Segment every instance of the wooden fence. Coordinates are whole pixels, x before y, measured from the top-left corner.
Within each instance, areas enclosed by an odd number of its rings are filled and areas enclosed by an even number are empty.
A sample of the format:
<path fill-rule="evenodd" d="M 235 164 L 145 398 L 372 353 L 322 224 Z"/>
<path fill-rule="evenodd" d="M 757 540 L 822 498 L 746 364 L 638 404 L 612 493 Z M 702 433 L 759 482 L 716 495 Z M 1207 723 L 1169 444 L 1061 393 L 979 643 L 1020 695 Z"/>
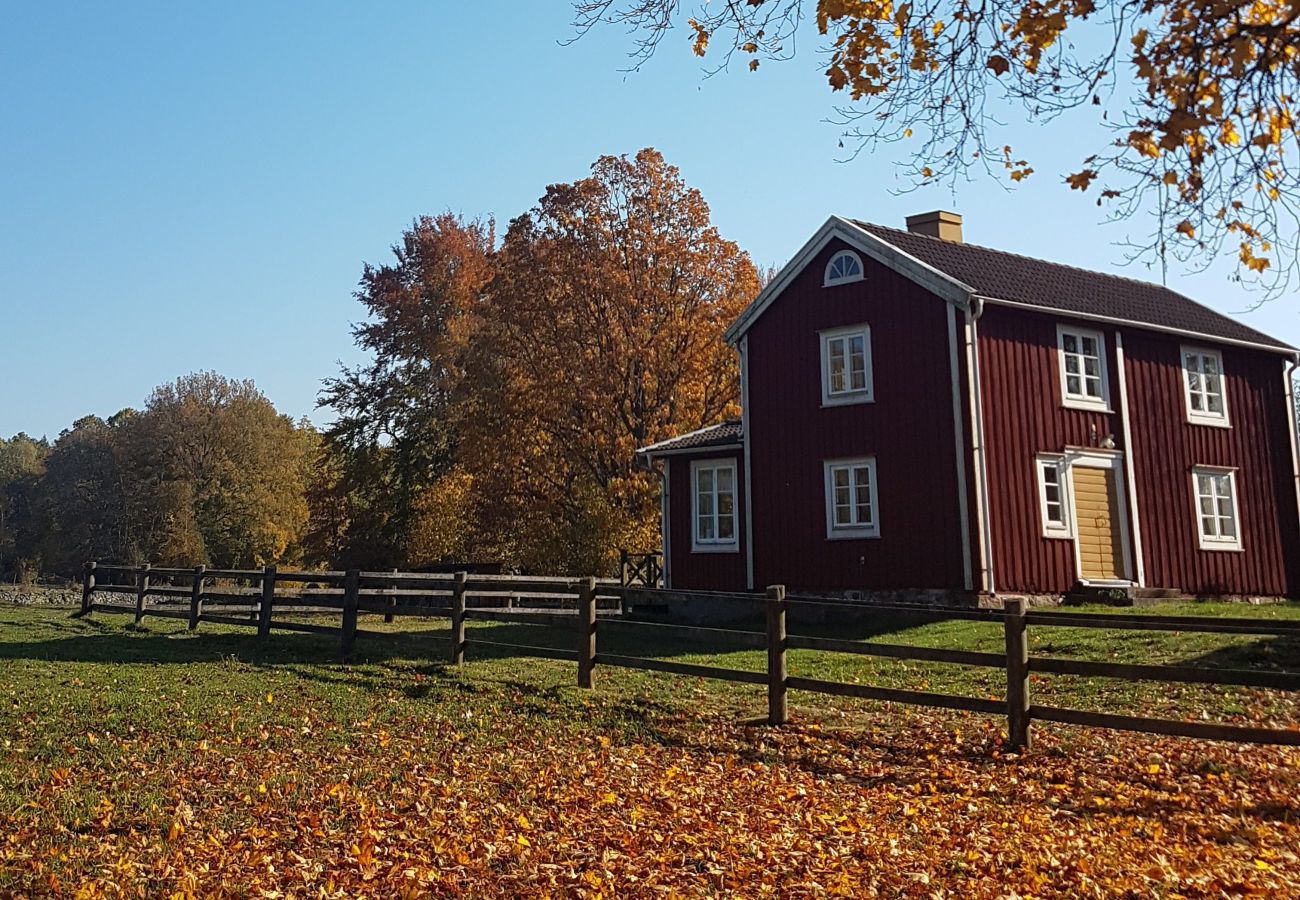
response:
<path fill-rule="evenodd" d="M 1007 600 L 1002 610 L 903 604 L 869 606 L 872 616 L 925 620 L 964 619 L 1000 623 L 1005 636 L 1002 654 L 788 634 L 787 613 L 792 606 L 847 608 L 860 617 L 864 604 L 839 599 L 788 597 L 783 586 L 768 587 L 766 594 L 701 593 L 700 599 L 733 601 L 765 610 L 765 632 L 643 621 L 618 614 L 626 594 L 644 595 L 645 590 L 589 578 L 532 578 L 471 574 L 436 575 L 393 572 L 279 572 L 274 566 L 259 570 L 179 569 L 86 564 L 81 614 L 111 612 L 182 619 L 194 630 L 203 622 L 256 627 L 263 638 L 275 629 L 340 636 L 339 658 L 346 661 L 353 652 L 360 615 L 439 617 L 451 620 L 450 663 L 463 664 L 468 647 L 478 646 L 577 663 L 578 686 L 591 689 L 597 667 L 630 668 L 766 686 L 769 724 L 788 722 L 788 694 L 792 690 L 1006 716 L 1010 747 L 1030 748 L 1032 720 L 1215 740 L 1300 746 L 1300 731 L 1092 712 L 1033 704 L 1029 676 L 1036 673 L 1180 683 L 1300 690 L 1300 673 L 1200 667 L 1112 663 L 1029 655 L 1029 627 L 1143 630 L 1300 637 L 1300 622 L 1245 618 L 1073 613 L 1055 609 L 1027 611 L 1022 600 Z M 786 656 L 790 648 L 1003 669 L 1006 673 L 1006 695 L 995 699 L 829 681 L 789 675 Z M 598 652 L 598 631 L 611 628 L 648 629 L 666 636 L 766 651 L 766 672 L 750 671 Z M 466 638 L 466 620 L 491 620 L 572 627 L 575 633 L 573 650 Z M 341 627 L 275 620 L 276 608 L 300 614 L 311 609 L 342 613 Z M 550 602 L 560 608 L 525 612 L 510 608 L 515 597 L 521 602 Z M 188 610 L 149 606 L 149 597 L 188 600 Z M 243 616 L 209 611 L 208 603 L 248 610 Z M 129 596 L 133 604 L 97 601 L 102 594 Z"/>

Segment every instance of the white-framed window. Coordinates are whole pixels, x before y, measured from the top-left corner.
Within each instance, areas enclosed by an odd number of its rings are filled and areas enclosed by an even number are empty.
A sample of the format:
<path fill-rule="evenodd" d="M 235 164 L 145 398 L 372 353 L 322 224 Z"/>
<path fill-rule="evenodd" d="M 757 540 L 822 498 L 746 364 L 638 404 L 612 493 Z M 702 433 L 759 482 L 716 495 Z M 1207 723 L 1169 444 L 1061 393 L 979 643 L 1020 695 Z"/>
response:
<path fill-rule="evenodd" d="M 835 254 L 828 263 L 824 275 L 824 287 L 864 280 L 864 270 L 860 257 L 852 251 L 844 250 Z"/>
<path fill-rule="evenodd" d="M 1058 348 L 1062 393 L 1062 401 L 1064 406 L 1092 409 L 1109 409 L 1109 389 L 1103 336 L 1098 332 L 1062 325 L 1057 328 Z"/>
<path fill-rule="evenodd" d="M 1036 457 L 1035 468 L 1038 487 L 1043 537 L 1052 538 L 1073 538 L 1068 472 L 1064 457 L 1057 455 L 1044 454 Z"/>
<path fill-rule="evenodd" d="M 823 406 L 873 402 L 873 382 L 870 326 L 864 324 L 820 332 Z"/>
<path fill-rule="evenodd" d="M 1241 550 L 1241 538 L 1237 500 L 1237 491 L 1234 470 L 1215 467 L 1193 467 L 1192 475 L 1200 542 L 1200 548 L 1208 550 Z"/>
<path fill-rule="evenodd" d="M 827 533 L 828 539 L 874 538 L 879 536 L 879 515 L 875 457 L 828 461 L 824 463 Z"/>
<path fill-rule="evenodd" d="M 738 548 L 736 495 L 737 491 L 736 464 L 734 459 L 720 460 L 695 460 L 691 464 L 693 495 L 692 507 L 693 521 L 693 551 L 698 552 L 736 552 Z"/>
<path fill-rule="evenodd" d="M 1220 351 L 1183 346 L 1181 352 L 1187 416 L 1189 422 L 1225 427 L 1229 426 L 1223 372 L 1223 360 Z"/>

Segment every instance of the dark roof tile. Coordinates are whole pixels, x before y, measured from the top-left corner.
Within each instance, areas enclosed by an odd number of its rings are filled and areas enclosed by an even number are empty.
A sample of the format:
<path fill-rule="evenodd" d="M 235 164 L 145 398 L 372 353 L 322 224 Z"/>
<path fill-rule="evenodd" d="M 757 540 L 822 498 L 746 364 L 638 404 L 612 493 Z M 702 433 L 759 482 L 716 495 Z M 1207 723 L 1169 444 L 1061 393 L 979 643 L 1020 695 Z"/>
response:
<path fill-rule="evenodd" d="M 660 455 L 664 453 L 694 450 L 740 443 L 742 435 L 742 424 L 740 419 L 730 419 L 719 423 L 644 447 L 637 452 L 650 456 Z"/>
<path fill-rule="evenodd" d="M 1290 350 L 1294 348 L 1163 286 L 1119 276 L 1100 273 L 965 243 L 955 243 L 924 235 L 855 220 L 856 224 L 874 236 L 974 289 L 977 295 L 1064 312 L 1122 320 L 1206 336 Z"/>

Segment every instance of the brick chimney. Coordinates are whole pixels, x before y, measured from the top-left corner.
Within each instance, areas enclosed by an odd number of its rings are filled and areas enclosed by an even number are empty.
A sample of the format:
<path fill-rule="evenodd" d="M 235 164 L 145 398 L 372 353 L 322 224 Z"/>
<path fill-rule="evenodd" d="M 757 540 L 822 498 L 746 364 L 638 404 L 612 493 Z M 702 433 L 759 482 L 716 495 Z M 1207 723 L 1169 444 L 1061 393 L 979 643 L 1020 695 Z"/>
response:
<path fill-rule="evenodd" d="M 958 214 L 947 211 L 933 211 L 906 217 L 906 227 L 909 232 L 925 235 L 954 243 L 962 243 L 962 217 Z"/>

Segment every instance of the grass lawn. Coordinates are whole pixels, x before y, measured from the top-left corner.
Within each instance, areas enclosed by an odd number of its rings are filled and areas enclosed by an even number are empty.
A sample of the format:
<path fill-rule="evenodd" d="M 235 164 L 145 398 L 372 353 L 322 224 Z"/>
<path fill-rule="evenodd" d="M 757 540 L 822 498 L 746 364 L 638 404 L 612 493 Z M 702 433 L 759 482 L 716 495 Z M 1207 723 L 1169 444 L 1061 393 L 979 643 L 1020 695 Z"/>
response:
<path fill-rule="evenodd" d="M 365 619 L 353 665 L 334 665 L 335 638 L 279 633 L 261 645 L 251 630 L 209 625 L 190 635 L 178 621 L 150 619 L 137 631 L 120 615 L 73 621 L 65 611 L 0 608 L 0 896 L 654 896 L 1143 896 L 1300 895 L 1300 752 L 1035 725 L 1036 750 L 1021 757 L 1002 753 L 1004 719 L 793 693 L 793 725 L 776 730 L 751 723 L 766 712 L 763 688 L 654 673 L 597 668 L 597 691 L 575 688 L 575 665 L 471 647 L 466 666 L 451 669 L 443 623 Z M 1300 705 L 1281 692 L 1044 676 L 1033 681 L 1034 699 L 1050 705 L 1296 727 Z M 1286 638 L 1033 628 L 1030 652 L 1103 660 L 1300 670 L 1300 646 Z M 1002 671 L 792 650 L 790 674 L 991 697 L 1003 695 Z M 894 623 L 889 626 L 793 627 L 792 632 L 1002 652 L 1001 626 L 976 622 Z M 763 651 L 730 652 L 610 628 L 599 640 L 604 651 L 761 671 Z M 527 625 L 472 623 L 469 637 L 571 647 L 565 630 Z M 1300 617 L 1300 608 L 1194 604 L 1156 613 Z"/>

